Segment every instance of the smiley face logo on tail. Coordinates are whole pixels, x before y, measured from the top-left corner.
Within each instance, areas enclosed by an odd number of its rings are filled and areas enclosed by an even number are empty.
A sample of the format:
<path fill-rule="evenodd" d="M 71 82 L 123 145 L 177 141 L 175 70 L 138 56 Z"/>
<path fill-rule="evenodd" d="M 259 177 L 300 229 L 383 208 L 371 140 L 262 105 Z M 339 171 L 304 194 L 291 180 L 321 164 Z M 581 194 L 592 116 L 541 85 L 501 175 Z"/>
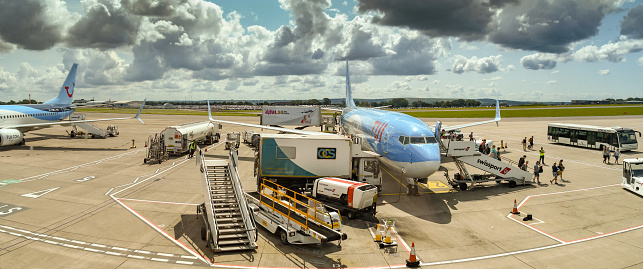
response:
<path fill-rule="evenodd" d="M 65 86 L 64 88 L 66 89 L 66 94 L 67 92 L 68 97 L 72 97 L 73 94 L 73 88 L 71 93 L 69 93 L 69 86 Z M 75 86 L 75 82 L 72 82 L 72 86 Z"/>

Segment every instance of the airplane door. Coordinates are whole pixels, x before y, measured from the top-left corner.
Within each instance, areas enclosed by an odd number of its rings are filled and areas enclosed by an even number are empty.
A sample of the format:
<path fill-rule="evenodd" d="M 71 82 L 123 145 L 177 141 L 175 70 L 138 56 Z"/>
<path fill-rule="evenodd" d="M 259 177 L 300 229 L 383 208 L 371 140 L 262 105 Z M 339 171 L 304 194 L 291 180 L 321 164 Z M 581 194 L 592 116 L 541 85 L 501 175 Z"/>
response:
<path fill-rule="evenodd" d="M 391 138 L 392 130 L 395 128 L 392 126 L 388 126 L 384 131 L 384 139 L 383 152 L 384 154 L 388 154 L 389 150 L 389 142 Z"/>

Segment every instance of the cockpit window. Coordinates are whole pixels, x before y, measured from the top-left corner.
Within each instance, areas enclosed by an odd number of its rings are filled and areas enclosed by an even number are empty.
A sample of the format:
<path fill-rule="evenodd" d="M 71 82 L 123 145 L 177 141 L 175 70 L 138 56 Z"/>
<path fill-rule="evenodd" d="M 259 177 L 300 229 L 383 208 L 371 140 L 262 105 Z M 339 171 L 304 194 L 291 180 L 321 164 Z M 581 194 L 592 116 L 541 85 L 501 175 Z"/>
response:
<path fill-rule="evenodd" d="M 411 137 L 411 141 L 409 141 L 413 144 L 424 144 L 425 142 L 425 141 L 424 137 Z"/>
<path fill-rule="evenodd" d="M 399 141 L 400 143 L 404 145 L 411 144 L 427 144 L 436 143 L 436 141 L 435 137 L 412 137 L 400 136 Z"/>

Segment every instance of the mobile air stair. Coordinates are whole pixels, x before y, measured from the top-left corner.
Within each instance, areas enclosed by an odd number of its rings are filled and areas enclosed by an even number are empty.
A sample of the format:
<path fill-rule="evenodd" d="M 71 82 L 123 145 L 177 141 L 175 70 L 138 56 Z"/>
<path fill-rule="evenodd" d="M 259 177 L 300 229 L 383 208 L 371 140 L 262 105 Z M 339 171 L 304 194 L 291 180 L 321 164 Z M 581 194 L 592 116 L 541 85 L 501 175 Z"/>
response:
<path fill-rule="evenodd" d="M 73 129 L 70 135 L 72 138 L 76 136 L 76 134 L 82 134 L 78 131 L 77 127 L 79 127 L 87 132 L 87 134 L 93 138 L 105 138 L 108 136 L 113 137 L 119 135 L 118 127 L 110 125 L 106 130 L 90 122 L 78 122 L 73 124 Z M 83 114 L 75 113 L 70 116 L 69 120 L 73 121 L 76 120 L 85 120 L 85 115 Z"/>
<path fill-rule="evenodd" d="M 501 158 L 511 164 L 506 163 L 482 153 L 478 152 L 474 141 L 454 141 L 448 140 L 446 145 L 442 139 L 437 139 L 440 146 L 441 150 L 445 152 L 446 157 L 452 158 L 460 173 L 455 173 L 453 178 L 449 178 L 448 171 L 445 172 L 445 176 L 450 184 L 454 187 L 459 187 L 462 191 L 468 188 L 467 183 L 471 183 L 469 188 L 473 189 L 476 184 L 492 181 L 500 182 L 504 180 L 509 182 L 509 186 L 513 188 L 519 183 L 523 185 L 530 184 L 532 176 L 530 172 L 522 170 L 512 164 L 517 163 L 501 157 Z M 485 172 L 485 174 L 470 174 L 465 165 L 465 164 L 479 169 Z"/>
<path fill-rule="evenodd" d="M 204 203 L 197 207 L 197 213 L 202 216 L 206 226 L 201 228 L 201 238 L 206 241 L 206 246 L 211 248 L 213 252 L 236 251 L 256 249 L 257 233 L 254 217 L 245 197 L 245 193 L 241 184 L 237 169 L 237 152 L 234 148 L 230 153 L 229 160 L 205 160 L 201 154 L 197 154 L 197 162 L 200 166 L 203 176 Z"/>

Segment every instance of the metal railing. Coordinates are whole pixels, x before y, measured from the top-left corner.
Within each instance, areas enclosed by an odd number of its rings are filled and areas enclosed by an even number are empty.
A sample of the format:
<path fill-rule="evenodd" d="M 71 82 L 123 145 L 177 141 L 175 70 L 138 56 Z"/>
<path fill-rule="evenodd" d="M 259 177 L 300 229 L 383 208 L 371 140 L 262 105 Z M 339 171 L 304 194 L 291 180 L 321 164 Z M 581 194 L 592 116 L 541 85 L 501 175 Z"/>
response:
<path fill-rule="evenodd" d="M 291 221 L 295 222 L 307 229 L 309 229 L 308 221 L 312 220 L 314 224 L 326 226 L 328 228 L 332 229 L 336 228 L 330 213 L 322 203 L 306 196 L 285 188 L 275 183 L 268 181 L 270 184 L 275 186 L 275 188 L 269 186 L 265 184 L 266 180 L 260 185 L 259 194 L 260 203 L 269 207 L 286 217 Z M 291 212 L 297 213 L 306 219 L 305 223 L 300 222 L 291 217 Z M 288 214 L 287 214 L 275 209 L 275 203 L 279 204 L 289 209 Z M 323 220 L 320 219 L 316 216 L 326 216 L 331 223 L 327 223 Z M 263 200 L 264 195 L 270 197 L 271 205 Z M 341 215 L 339 211 L 336 211 L 340 217 L 339 221 L 341 222 Z M 264 192 L 269 189 L 272 193 Z M 318 208 L 324 209 L 322 211 L 318 210 Z M 286 192 L 293 193 L 290 195 Z M 285 197 L 285 201 L 281 200 Z M 313 212 L 312 216 L 309 212 Z M 300 201 L 305 200 L 306 202 Z"/>
<path fill-rule="evenodd" d="M 237 152 L 236 148 L 232 147 L 229 154 L 229 167 L 230 177 L 233 188 L 242 216 L 246 231 L 251 242 L 256 242 L 258 238 L 257 233 L 256 223 L 253 215 L 250 211 L 248 203 L 245 197 L 245 193 L 242 186 L 238 172 L 237 167 L 237 160 L 238 162 Z"/>
<path fill-rule="evenodd" d="M 215 216 L 214 217 L 215 212 L 214 208 L 212 204 L 212 191 L 209 178 L 209 172 L 205 163 L 205 159 L 200 156 L 201 162 L 201 166 L 205 179 L 203 182 L 204 188 L 204 195 L 206 214 L 208 211 L 212 213 L 206 215 L 209 219 L 211 233 L 213 233 L 212 236 L 214 242 L 214 246 L 218 245 L 219 236 L 219 232 L 217 222 Z"/>

